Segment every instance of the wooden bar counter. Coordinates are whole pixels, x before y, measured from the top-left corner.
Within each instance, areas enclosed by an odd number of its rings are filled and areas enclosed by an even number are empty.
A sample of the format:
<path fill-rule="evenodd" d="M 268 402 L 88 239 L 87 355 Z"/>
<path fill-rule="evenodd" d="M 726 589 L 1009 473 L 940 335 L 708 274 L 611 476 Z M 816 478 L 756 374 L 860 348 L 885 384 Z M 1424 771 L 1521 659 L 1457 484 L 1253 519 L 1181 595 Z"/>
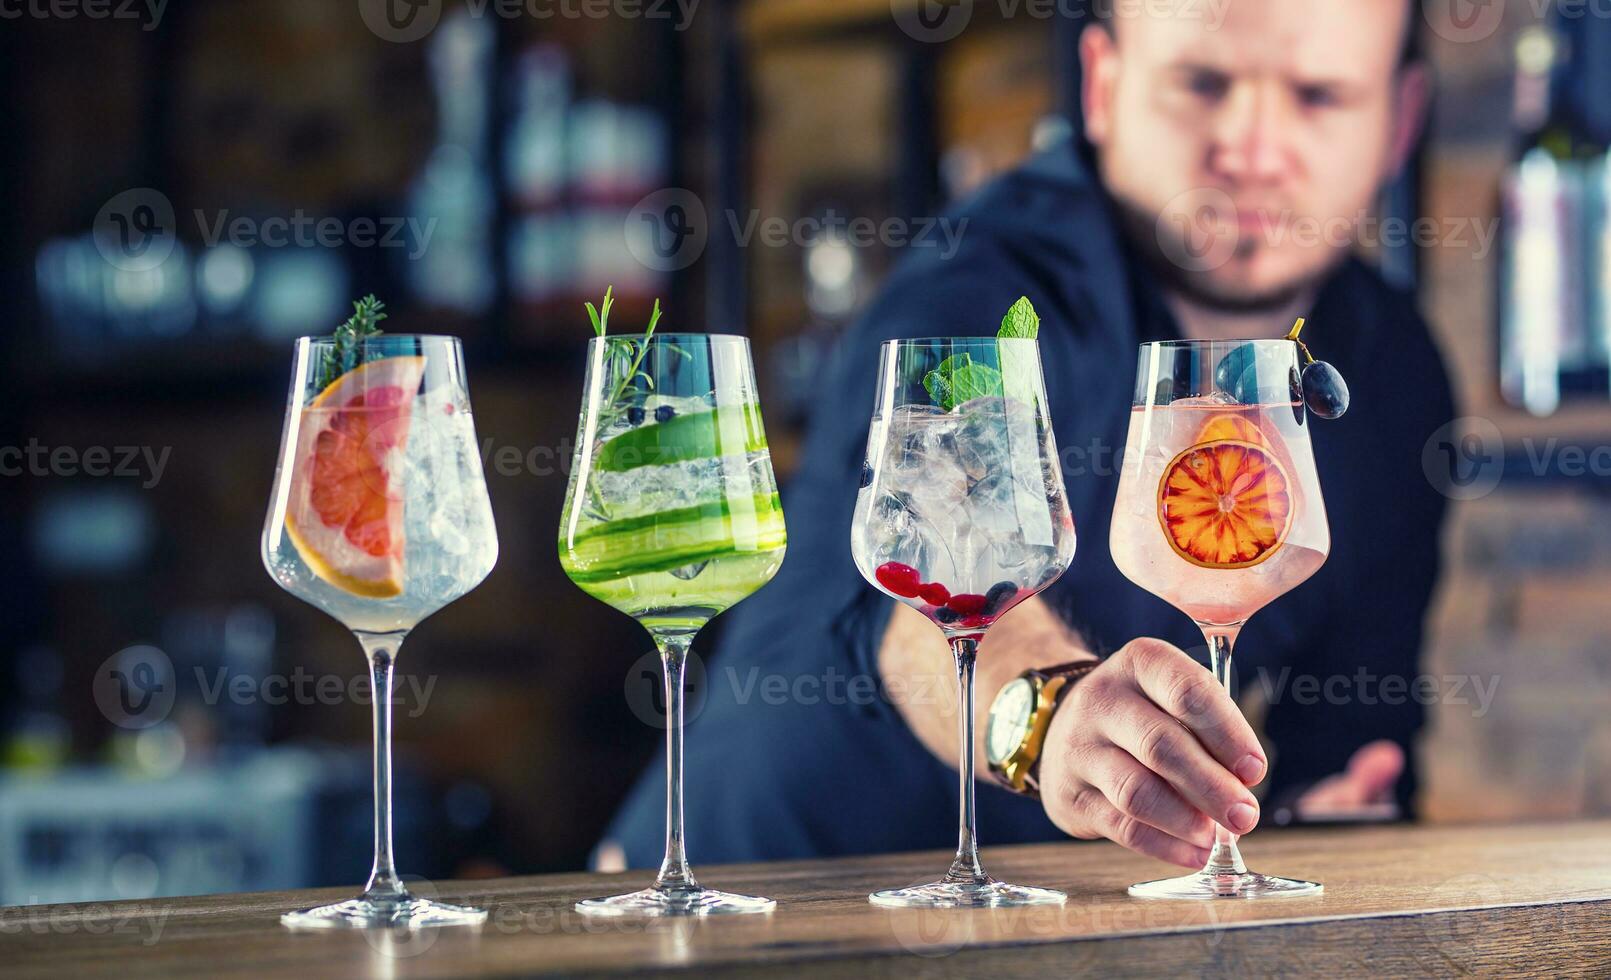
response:
<path fill-rule="evenodd" d="M 866 903 L 869 890 L 933 878 L 951 857 L 937 853 L 696 868 L 707 885 L 776 897 L 775 914 L 698 920 L 592 920 L 570 910 L 576 899 L 637 887 L 650 876 L 573 874 L 421 885 L 421 892 L 488 907 L 489 922 L 475 930 L 289 932 L 277 922 L 282 911 L 346 896 L 344 889 L 0 909 L 0 977 L 245 977 L 260 978 L 598 975 L 688 971 L 697 976 L 1046 977 L 1088 972 L 1106 975 L 1611 976 L 1611 822 L 1491 827 L 1392 827 L 1254 832 L 1243 851 L 1253 868 L 1325 882 L 1321 897 L 1238 903 L 1149 902 L 1126 897 L 1125 885 L 1170 870 L 1107 843 L 1066 843 L 986 849 L 986 865 L 1001 878 L 1065 889 L 1071 898 L 1063 908 L 933 912 L 881 910 Z"/>

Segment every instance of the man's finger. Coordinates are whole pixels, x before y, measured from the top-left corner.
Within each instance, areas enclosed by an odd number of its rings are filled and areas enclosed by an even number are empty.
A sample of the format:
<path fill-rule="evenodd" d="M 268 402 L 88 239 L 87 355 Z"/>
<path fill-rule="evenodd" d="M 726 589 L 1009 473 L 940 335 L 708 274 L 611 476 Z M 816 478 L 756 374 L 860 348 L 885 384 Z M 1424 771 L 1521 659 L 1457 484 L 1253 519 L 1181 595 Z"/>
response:
<path fill-rule="evenodd" d="M 1122 749 L 1109 747 L 1093 753 L 1087 767 L 1087 778 L 1117 810 L 1184 842 L 1203 848 L 1211 847 L 1214 839 L 1213 822 L 1199 810 L 1189 804 L 1162 779 Z"/>
<path fill-rule="evenodd" d="M 1161 710 L 1187 727 L 1212 757 L 1233 774 L 1246 786 L 1254 785 L 1264 778 L 1267 760 L 1255 734 L 1232 699 L 1211 673 L 1177 648 L 1158 640 L 1136 640 L 1126 647 L 1131 675 L 1140 691 Z"/>
<path fill-rule="evenodd" d="M 1093 788 L 1082 803 L 1083 818 L 1105 837 L 1135 852 L 1194 870 L 1202 868 L 1208 861 L 1211 850 L 1172 836 L 1135 818 L 1122 813 Z"/>
<path fill-rule="evenodd" d="M 1208 753 L 1191 731 L 1146 699 L 1133 695 L 1122 708 L 1104 717 L 1100 722 L 1101 730 L 1113 744 L 1127 752 L 1142 765 L 1160 777 L 1189 804 L 1236 833 L 1247 833 L 1257 824 L 1259 805 L 1247 788 Z"/>

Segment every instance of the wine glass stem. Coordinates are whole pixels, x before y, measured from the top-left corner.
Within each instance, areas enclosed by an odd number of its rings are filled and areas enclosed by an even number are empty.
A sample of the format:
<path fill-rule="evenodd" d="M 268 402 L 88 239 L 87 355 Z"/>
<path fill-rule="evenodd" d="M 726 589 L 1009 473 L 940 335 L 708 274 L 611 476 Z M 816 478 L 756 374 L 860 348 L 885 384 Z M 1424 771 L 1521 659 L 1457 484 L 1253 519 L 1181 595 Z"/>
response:
<path fill-rule="evenodd" d="M 406 632 L 372 633 L 355 631 L 368 659 L 370 670 L 373 717 L 373 746 L 374 864 L 363 894 L 365 898 L 384 901 L 401 899 L 408 893 L 396 871 L 393 854 L 391 807 L 392 777 L 391 769 L 392 685 L 395 658 Z"/>
<path fill-rule="evenodd" d="M 1208 647 L 1211 669 L 1216 679 L 1226 691 L 1228 695 L 1232 694 L 1231 667 L 1234 643 L 1240 629 L 1239 625 L 1229 627 L 1203 626 L 1202 630 Z M 1247 870 L 1239 852 L 1238 836 L 1216 822 L 1215 829 L 1215 843 L 1204 871 L 1210 874 L 1244 874 Z"/>
<path fill-rule="evenodd" d="M 959 750 L 959 827 L 958 850 L 946 880 L 952 882 L 984 883 L 989 880 L 981 865 L 977 848 L 974 775 L 975 707 L 974 690 L 978 640 L 971 637 L 955 637 L 950 641 L 956 665 L 958 682 Z"/>
<path fill-rule="evenodd" d="M 693 634 L 654 633 L 654 638 L 662 659 L 666 713 L 666 744 L 667 766 L 665 855 L 656 881 L 656 888 L 677 891 L 696 890 L 700 887 L 689 868 L 685 848 L 683 796 L 684 702 L 684 671 Z"/>

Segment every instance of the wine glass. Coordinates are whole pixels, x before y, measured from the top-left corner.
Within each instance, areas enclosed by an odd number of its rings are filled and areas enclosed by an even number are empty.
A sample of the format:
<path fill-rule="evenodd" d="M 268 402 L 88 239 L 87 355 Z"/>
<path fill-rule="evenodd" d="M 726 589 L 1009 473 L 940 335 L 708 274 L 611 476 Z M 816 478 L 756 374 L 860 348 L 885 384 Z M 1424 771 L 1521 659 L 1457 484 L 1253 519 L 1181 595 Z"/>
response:
<path fill-rule="evenodd" d="M 1327 560 L 1330 536 L 1301 395 L 1298 344 L 1288 340 L 1176 341 L 1143 344 L 1141 348 L 1135 396 L 1111 528 L 1110 547 L 1116 565 L 1130 580 L 1187 613 L 1203 632 L 1214 677 L 1229 690 L 1232 649 L 1238 633 L 1253 613 L 1310 577 Z M 1130 886 L 1132 896 L 1166 898 L 1256 898 L 1319 894 L 1321 884 L 1247 872 L 1237 846 L 1237 836 L 1219 825 L 1206 868 L 1194 874 Z"/>
<path fill-rule="evenodd" d="M 774 901 L 703 888 L 690 870 L 686 856 L 682 798 L 684 666 L 695 634 L 711 619 L 759 589 L 777 573 L 785 554 L 786 530 L 758 405 L 748 340 L 743 337 L 693 334 L 599 336 L 590 341 L 578 438 L 559 535 L 559 558 L 568 577 L 586 593 L 635 618 L 650 634 L 662 658 L 666 702 L 667 804 L 665 856 L 653 886 L 636 892 L 578 902 L 577 911 L 593 915 L 699 915 L 770 912 Z"/>
<path fill-rule="evenodd" d="M 957 854 L 946 876 L 931 884 L 877 891 L 869 899 L 878 906 L 931 908 L 1009 906 L 1064 902 L 1061 891 L 1001 883 L 984 872 L 977 851 L 974 796 L 974 675 L 978 646 L 990 626 L 1010 609 L 1046 588 L 1069 567 L 1075 548 L 1075 535 L 1048 416 L 1037 342 L 1029 339 L 942 338 L 888 341 L 881 347 L 877 397 L 851 532 L 852 557 L 863 576 L 878 589 L 927 616 L 946 636 L 954 657 L 959 689 L 959 840 Z"/>
<path fill-rule="evenodd" d="M 454 337 L 383 334 L 340 344 L 332 338 L 301 337 L 296 344 L 280 455 L 261 543 L 262 559 L 273 580 L 288 592 L 328 613 L 354 633 L 369 661 L 374 719 L 374 864 L 365 890 L 355 899 L 286 914 L 281 921 L 293 927 L 429 926 L 482 923 L 487 913 L 412 896 L 398 877 L 393 858 L 391 813 L 391 693 L 394 662 L 402 641 L 420 621 L 481 583 L 496 562 L 498 546 L 467 393 L 460 342 Z"/>

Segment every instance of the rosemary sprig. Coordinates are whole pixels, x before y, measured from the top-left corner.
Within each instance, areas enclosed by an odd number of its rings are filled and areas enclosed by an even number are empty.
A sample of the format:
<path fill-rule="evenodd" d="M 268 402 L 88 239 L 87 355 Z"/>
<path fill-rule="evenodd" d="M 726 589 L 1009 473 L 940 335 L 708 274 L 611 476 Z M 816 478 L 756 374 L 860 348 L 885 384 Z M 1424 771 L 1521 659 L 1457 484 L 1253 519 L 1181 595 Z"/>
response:
<path fill-rule="evenodd" d="M 373 293 L 354 303 L 354 314 L 334 330 L 332 347 L 326 351 L 320 370 L 317 385 L 318 391 L 324 391 L 342 375 L 356 367 L 357 348 L 365 338 L 381 334 L 379 322 L 386 319 L 385 306 Z"/>
<path fill-rule="evenodd" d="M 608 423 L 627 411 L 630 406 L 622 403 L 629 387 L 641 379 L 644 389 L 651 391 L 655 388 L 654 378 L 641 368 L 662 313 L 660 301 L 656 298 L 642 341 L 612 338 L 607 339 L 609 357 L 615 369 L 616 381 L 601 409 L 601 422 Z M 607 335 L 609 316 L 614 304 L 613 286 L 609 286 L 599 306 L 587 301 L 585 305 L 590 321 L 597 336 L 604 339 Z M 674 349 L 674 353 L 685 353 Z"/>

